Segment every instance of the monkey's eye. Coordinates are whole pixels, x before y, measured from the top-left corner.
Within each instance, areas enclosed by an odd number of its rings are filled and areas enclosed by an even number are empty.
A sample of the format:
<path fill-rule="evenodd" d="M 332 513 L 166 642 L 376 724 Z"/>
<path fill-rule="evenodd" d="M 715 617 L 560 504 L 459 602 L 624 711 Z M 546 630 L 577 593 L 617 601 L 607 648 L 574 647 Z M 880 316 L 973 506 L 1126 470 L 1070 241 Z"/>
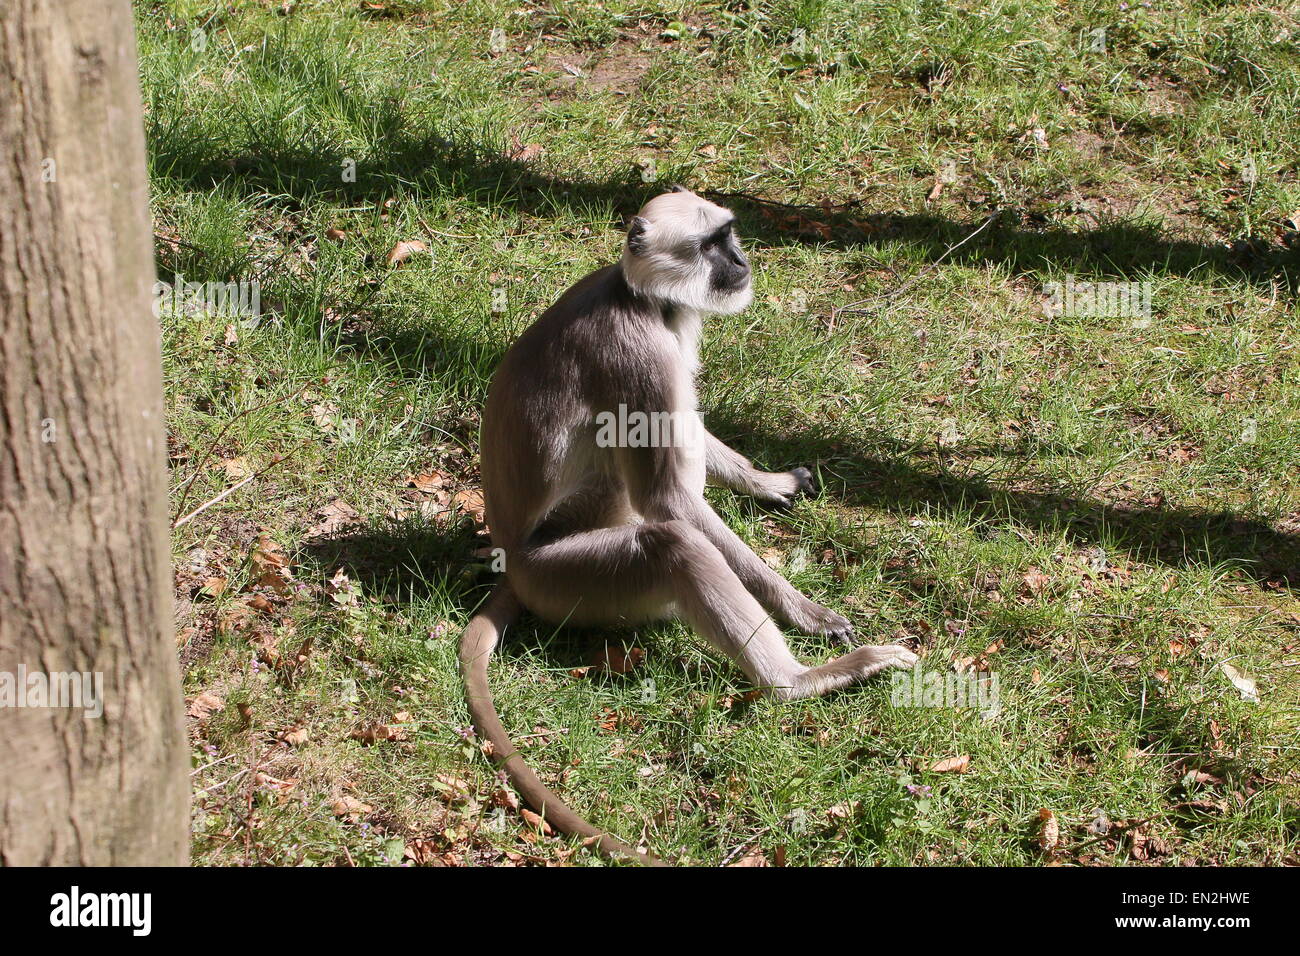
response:
<path fill-rule="evenodd" d="M 724 244 L 733 236 L 733 227 L 729 225 L 718 230 L 707 238 L 703 244 L 706 247 L 713 247 Z"/>

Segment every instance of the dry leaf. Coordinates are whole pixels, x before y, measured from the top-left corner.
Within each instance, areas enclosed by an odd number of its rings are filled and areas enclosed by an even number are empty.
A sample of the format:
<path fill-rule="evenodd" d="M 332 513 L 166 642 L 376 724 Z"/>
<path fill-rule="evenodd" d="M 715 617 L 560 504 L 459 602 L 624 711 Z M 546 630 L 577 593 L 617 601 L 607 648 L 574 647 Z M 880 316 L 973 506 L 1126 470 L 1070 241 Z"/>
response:
<path fill-rule="evenodd" d="M 328 229 L 325 233 L 325 237 L 331 241 L 340 242 L 344 241 L 347 236 L 347 232 L 345 230 L 335 227 Z"/>
<path fill-rule="evenodd" d="M 351 733 L 351 739 L 357 740 L 366 745 L 370 745 L 380 742 L 405 740 L 407 736 L 405 729 L 397 726 L 374 722 L 362 726 Z"/>
<path fill-rule="evenodd" d="M 449 803 L 467 803 L 471 798 L 471 787 L 464 779 L 447 774 L 437 774 L 434 779 L 433 786 L 442 800 Z"/>
<path fill-rule="evenodd" d="M 526 808 L 520 808 L 520 815 L 536 830 L 547 836 L 553 835 L 553 831 L 549 824 L 540 816 L 534 812 Z"/>
<path fill-rule="evenodd" d="M 200 592 L 204 595 L 213 598 L 219 597 L 225 592 L 228 583 L 226 578 L 213 576 L 206 579 Z"/>
<path fill-rule="evenodd" d="M 321 537 L 333 534 L 348 527 L 363 523 L 361 515 L 342 499 L 336 499 L 315 512 L 319 522 L 305 533 L 308 539 Z"/>
<path fill-rule="evenodd" d="M 405 845 L 404 857 L 411 860 L 418 865 L 435 864 L 439 861 L 435 845 L 431 840 L 423 839 L 415 839 Z"/>
<path fill-rule="evenodd" d="M 1047 575 L 1037 568 L 1032 568 L 1023 576 L 1023 582 L 1027 591 L 1033 594 L 1039 593 L 1046 589 L 1051 583 L 1051 578 Z"/>
<path fill-rule="evenodd" d="M 301 725 L 297 725 L 283 731 L 280 735 L 280 739 L 285 743 L 291 746 L 296 747 L 306 744 L 309 739 L 309 733 L 305 727 Z"/>
<path fill-rule="evenodd" d="M 600 670 L 605 670 L 619 674 L 626 674 L 633 670 L 644 659 L 644 650 L 639 647 L 633 647 L 626 651 L 619 645 L 607 645 L 596 651 L 591 660 L 591 667 Z"/>
<path fill-rule="evenodd" d="M 291 589 L 292 575 L 289 569 L 289 559 L 281 550 L 278 544 L 264 534 L 259 537 L 258 542 L 250 557 L 252 568 L 251 580 L 252 586 L 269 586 L 283 594 L 289 593 Z"/>
<path fill-rule="evenodd" d="M 1026 144 L 1031 144 L 1035 147 L 1041 149 L 1046 149 L 1049 145 L 1047 136 L 1044 129 L 1038 127 L 1034 127 L 1025 131 L 1020 138 L 1020 142 Z"/>
<path fill-rule="evenodd" d="M 1220 668 L 1233 685 L 1240 692 L 1242 699 L 1254 702 L 1259 702 L 1259 695 L 1255 680 L 1227 662 L 1222 662 Z"/>
<path fill-rule="evenodd" d="M 361 816 L 373 812 L 373 807 L 350 796 L 345 795 L 334 801 L 332 805 L 332 809 L 335 816 L 350 818 L 354 821 Z"/>
<path fill-rule="evenodd" d="M 434 494 L 442 488 L 446 480 L 444 475 L 437 471 L 431 471 L 408 475 L 405 480 L 405 486 L 413 487 L 425 494 Z"/>
<path fill-rule="evenodd" d="M 312 406 L 311 415 L 314 423 L 322 432 L 333 432 L 336 426 L 334 419 L 339 410 L 337 405 L 330 403 L 319 403 Z"/>
<path fill-rule="evenodd" d="M 299 783 L 299 778 L 293 778 L 281 779 L 262 772 L 257 772 L 253 775 L 255 785 L 260 788 L 268 790 L 282 796 L 288 794 Z"/>
<path fill-rule="evenodd" d="M 466 489 L 456 493 L 452 502 L 462 511 L 470 515 L 477 524 L 483 524 L 485 520 L 483 495 L 481 491 L 473 489 Z"/>
<path fill-rule="evenodd" d="M 770 865 L 766 858 L 760 849 L 754 849 L 740 859 L 733 863 L 729 864 L 729 867 L 767 867 Z"/>
<path fill-rule="evenodd" d="M 955 757 L 947 758 L 939 761 L 934 764 L 930 768 L 932 772 L 941 773 L 963 773 L 967 772 L 970 759 L 969 755 L 961 755 Z"/>
<path fill-rule="evenodd" d="M 512 151 L 509 158 L 516 162 L 525 163 L 535 160 L 545 153 L 545 148 L 539 144 L 535 143 L 531 143 L 519 147 Z M 581 75 L 580 72 L 574 75 Z"/>
<path fill-rule="evenodd" d="M 1059 823 L 1055 815 L 1050 809 L 1041 808 L 1039 812 L 1040 827 L 1039 832 L 1039 845 L 1046 852 L 1050 852 L 1059 845 L 1060 839 Z"/>
<path fill-rule="evenodd" d="M 215 694 L 206 692 L 198 695 L 191 701 L 187 709 L 188 716 L 199 719 L 205 718 L 216 712 L 221 711 L 225 705 L 224 699 Z"/>
<path fill-rule="evenodd" d="M 852 817 L 856 812 L 860 805 L 860 801 L 847 801 L 832 806 L 827 810 L 827 814 L 830 819 L 844 819 Z"/>
<path fill-rule="evenodd" d="M 414 254 L 428 251 L 426 246 L 421 240 L 404 240 L 395 244 L 388 254 L 386 262 L 390 268 L 401 265 Z"/>
<path fill-rule="evenodd" d="M 249 464 L 246 457 L 241 455 L 221 462 L 228 480 L 232 483 L 237 483 L 251 475 L 253 470 Z"/>

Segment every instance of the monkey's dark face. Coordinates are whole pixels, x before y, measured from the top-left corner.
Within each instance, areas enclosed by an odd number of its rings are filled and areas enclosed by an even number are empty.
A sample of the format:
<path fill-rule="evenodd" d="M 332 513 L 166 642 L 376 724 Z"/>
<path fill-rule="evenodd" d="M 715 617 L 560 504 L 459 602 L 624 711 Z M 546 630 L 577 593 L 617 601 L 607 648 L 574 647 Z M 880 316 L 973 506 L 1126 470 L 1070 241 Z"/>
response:
<path fill-rule="evenodd" d="M 701 311 L 727 314 L 742 311 L 752 300 L 750 265 L 742 250 L 734 228 L 734 218 L 729 211 L 679 187 L 648 202 L 630 224 L 622 265 L 625 279 L 634 290 L 654 300 Z"/>
<path fill-rule="evenodd" d="M 730 221 L 700 241 L 698 253 L 708 264 L 710 272 L 710 286 L 714 291 L 726 294 L 740 292 L 749 286 L 751 271 L 748 261 L 741 248 L 734 227 L 734 222 Z"/>

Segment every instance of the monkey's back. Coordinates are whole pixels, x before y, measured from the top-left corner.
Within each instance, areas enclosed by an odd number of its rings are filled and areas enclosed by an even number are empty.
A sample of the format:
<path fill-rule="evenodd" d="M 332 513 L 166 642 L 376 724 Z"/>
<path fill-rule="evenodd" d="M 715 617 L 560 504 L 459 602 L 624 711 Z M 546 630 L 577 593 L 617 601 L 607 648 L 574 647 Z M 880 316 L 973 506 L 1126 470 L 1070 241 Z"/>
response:
<path fill-rule="evenodd" d="M 598 482 L 607 471 L 602 467 L 602 450 L 596 447 L 595 410 L 615 406 L 635 359 L 620 353 L 618 346 L 627 323 L 643 323 L 645 308 L 628 290 L 617 264 L 591 273 L 569 289 L 511 345 L 494 376 L 484 411 L 481 435 L 481 461 L 486 515 L 494 544 L 509 550 L 521 545 L 558 503 Z"/>

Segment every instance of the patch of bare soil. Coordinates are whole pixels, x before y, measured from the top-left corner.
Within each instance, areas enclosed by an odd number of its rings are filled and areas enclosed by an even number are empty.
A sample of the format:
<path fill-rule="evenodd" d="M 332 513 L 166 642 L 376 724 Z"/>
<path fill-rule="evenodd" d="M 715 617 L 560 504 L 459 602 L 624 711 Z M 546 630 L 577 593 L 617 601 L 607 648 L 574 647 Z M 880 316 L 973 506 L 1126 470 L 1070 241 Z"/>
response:
<path fill-rule="evenodd" d="M 618 94 L 629 95 L 640 87 L 647 72 L 656 60 L 655 53 L 629 42 L 619 44 L 605 50 L 586 52 L 577 50 L 547 54 L 544 61 L 546 72 L 554 75 L 556 85 L 561 89 L 571 90 L 580 87 L 595 90 L 610 90 Z"/>

